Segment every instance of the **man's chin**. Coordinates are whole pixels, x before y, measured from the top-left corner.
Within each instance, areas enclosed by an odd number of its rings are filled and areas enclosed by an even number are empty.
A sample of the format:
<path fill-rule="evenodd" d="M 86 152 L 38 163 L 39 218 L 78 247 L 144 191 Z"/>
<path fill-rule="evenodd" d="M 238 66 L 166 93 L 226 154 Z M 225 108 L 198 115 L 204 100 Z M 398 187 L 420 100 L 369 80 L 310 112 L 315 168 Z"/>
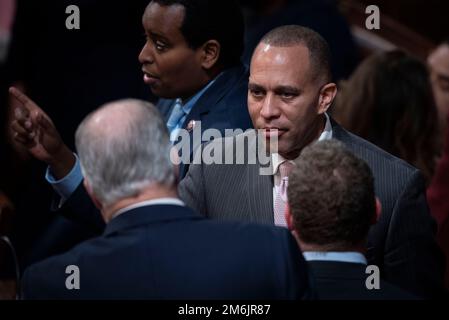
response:
<path fill-rule="evenodd" d="M 174 95 L 174 94 L 164 91 L 163 89 L 158 86 L 150 86 L 150 89 L 153 95 L 157 96 L 158 98 L 165 99 L 176 99 L 180 97 Z"/>
<path fill-rule="evenodd" d="M 283 140 L 283 139 L 277 136 L 273 137 L 265 137 L 265 141 L 266 147 L 269 153 L 273 154 L 276 153 L 280 153 L 278 154 L 284 153 L 284 150 L 288 150 L 288 149 Z"/>

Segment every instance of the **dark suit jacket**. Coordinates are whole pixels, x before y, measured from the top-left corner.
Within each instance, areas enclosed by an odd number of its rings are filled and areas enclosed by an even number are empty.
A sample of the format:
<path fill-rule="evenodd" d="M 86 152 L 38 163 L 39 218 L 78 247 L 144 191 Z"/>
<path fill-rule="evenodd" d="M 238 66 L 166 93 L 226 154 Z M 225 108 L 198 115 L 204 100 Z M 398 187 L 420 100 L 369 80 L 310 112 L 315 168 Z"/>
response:
<path fill-rule="evenodd" d="M 310 294 L 307 266 L 294 239 L 286 229 L 239 223 L 222 224 L 206 219 L 186 207 L 170 205 L 153 205 L 130 210 L 115 218 L 108 224 L 102 236 L 83 243 L 65 254 L 47 259 L 28 268 L 22 279 L 23 296 L 27 299 L 300 299 Z M 80 290 L 66 290 L 66 268 L 69 264 L 79 267 Z"/>
<path fill-rule="evenodd" d="M 368 163 L 375 177 L 375 190 L 382 204 L 382 213 L 377 224 L 370 229 L 367 256 L 369 263 L 377 265 L 381 268 L 384 279 L 420 296 L 431 297 L 441 294 L 444 263 L 442 254 L 434 239 L 435 223 L 430 215 L 425 196 L 423 179 L 418 170 L 399 159 L 387 153 L 370 143 L 348 132 L 332 120 L 333 138 L 340 140 L 354 153 Z M 225 220 L 237 220 L 273 224 L 273 180 L 272 175 L 259 175 L 260 164 L 244 165 L 191 165 L 188 173 L 179 188 L 180 196 L 188 206 L 210 218 Z M 251 136 L 249 145 L 252 150 L 257 150 L 255 134 L 246 133 L 235 137 L 225 138 L 224 149 L 233 148 L 233 143 L 246 139 Z M 212 149 L 222 142 L 217 140 L 207 146 Z"/>
<path fill-rule="evenodd" d="M 248 73 L 247 68 L 241 65 L 224 70 L 211 86 L 206 90 L 194 106 L 183 124 L 183 128 L 186 128 L 191 120 L 201 121 L 202 132 L 208 129 L 214 128 L 224 134 L 225 129 L 233 129 L 240 128 L 244 130 L 252 127 L 247 107 L 247 95 Z M 95 227 L 94 232 L 101 232 L 104 227 L 104 223 L 100 215 L 85 192 L 83 185 L 80 184 L 74 194 L 70 198 L 60 212 L 65 216 L 72 220 L 80 222 L 85 226 L 90 225 Z M 64 228 L 58 226 L 48 231 L 40 250 L 39 259 L 49 251 L 53 253 L 52 247 L 56 243 L 66 242 L 65 239 L 73 232 L 64 225 Z M 157 106 L 166 120 L 168 120 L 175 100 L 168 100 L 162 99 L 158 102 Z M 84 230 L 77 225 L 73 224 L 77 229 L 76 234 L 85 233 L 84 237 L 91 237 L 90 230 Z M 181 164 L 179 169 L 181 179 L 188 170 L 188 164 Z M 53 210 L 58 210 L 59 198 L 56 194 L 52 204 Z M 191 157 L 192 153 L 186 157 Z M 78 237 L 74 237 L 79 242 Z"/>
<path fill-rule="evenodd" d="M 217 129 L 224 137 L 225 133 L 225 129 L 240 129 L 245 130 L 253 127 L 251 119 L 248 112 L 247 103 L 248 79 L 249 76 L 247 68 L 241 65 L 224 71 L 208 89 L 204 93 L 196 103 L 186 118 L 182 128 L 186 129 L 188 125 L 192 120 L 201 121 L 201 133 L 208 129 Z M 161 99 L 157 105 L 165 120 L 167 121 L 174 106 L 175 100 L 171 100 Z M 188 164 L 181 163 L 180 168 L 180 177 L 183 178 L 188 170 Z M 190 136 L 192 141 L 192 131 L 190 131 Z M 190 158 L 194 155 L 192 151 Z M 192 146 L 191 150 L 195 149 Z"/>
<path fill-rule="evenodd" d="M 354 263 L 327 261 L 308 261 L 309 270 L 314 280 L 314 285 L 318 300 L 416 300 L 416 297 L 380 279 L 380 288 L 377 290 L 368 290 L 366 286 L 366 281 L 369 275 L 365 273 L 367 267 L 362 264 Z"/>

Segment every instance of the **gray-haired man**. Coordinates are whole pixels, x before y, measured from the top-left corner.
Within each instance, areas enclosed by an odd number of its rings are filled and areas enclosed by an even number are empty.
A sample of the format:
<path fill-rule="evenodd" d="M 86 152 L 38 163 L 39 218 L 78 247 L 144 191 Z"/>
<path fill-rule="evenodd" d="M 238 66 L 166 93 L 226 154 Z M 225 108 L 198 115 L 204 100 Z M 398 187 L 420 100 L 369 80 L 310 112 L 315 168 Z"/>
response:
<path fill-rule="evenodd" d="M 87 241 L 63 255 L 50 258 L 27 269 L 23 278 L 24 298 L 35 299 L 259 299 L 300 299 L 309 293 L 305 262 L 294 239 L 286 229 L 238 223 L 220 223 L 207 220 L 185 206 L 177 196 L 177 172 L 170 159 L 171 146 L 165 124 L 155 106 L 134 99 L 111 103 L 90 114 L 80 125 L 76 134 L 76 143 L 82 168 L 86 190 L 107 223 L 106 229 L 100 237 Z"/>

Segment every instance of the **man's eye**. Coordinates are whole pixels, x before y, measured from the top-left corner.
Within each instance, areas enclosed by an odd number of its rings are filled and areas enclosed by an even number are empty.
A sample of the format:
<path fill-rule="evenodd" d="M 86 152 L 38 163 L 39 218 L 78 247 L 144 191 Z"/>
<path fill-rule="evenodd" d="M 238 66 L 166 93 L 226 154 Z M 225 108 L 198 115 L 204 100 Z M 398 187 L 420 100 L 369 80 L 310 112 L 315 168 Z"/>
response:
<path fill-rule="evenodd" d="M 280 94 L 283 99 L 292 99 L 295 95 L 291 93 L 282 93 Z"/>
<path fill-rule="evenodd" d="M 161 51 L 165 50 L 166 49 L 166 45 L 163 43 L 159 41 L 157 41 L 156 40 L 155 45 L 156 50 Z"/>
<path fill-rule="evenodd" d="M 251 95 L 255 97 L 262 97 L 263 95 L 263 91 L 261 90 L 250 90 Z"/>

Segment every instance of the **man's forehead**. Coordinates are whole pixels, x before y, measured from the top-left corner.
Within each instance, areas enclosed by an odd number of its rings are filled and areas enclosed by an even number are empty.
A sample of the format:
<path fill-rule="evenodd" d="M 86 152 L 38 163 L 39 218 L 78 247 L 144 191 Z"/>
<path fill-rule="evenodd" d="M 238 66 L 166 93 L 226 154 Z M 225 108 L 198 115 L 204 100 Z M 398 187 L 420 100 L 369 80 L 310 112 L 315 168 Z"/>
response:
<path fill-rule="evenodd" d="M 256 50 L 250 68 L 250 80 L 257 82 L 261 78 L 267 78 L 264 80 L 277 81 L 283 80 L 286 81 L 299 81 L 299 78 L 305 77 L 310 64 L 307 48 L 301 45 L 288 47 L 276 47 L 269 44 L 260 44 Z"/>
<path fill-rule="evenodd" d="M 309 51 L 305 46 L 300 44 L 286 47 L 274 46 L 270 44 L 260 43 L 257 47 L 254 53 L 251 63 L 251 67 L 268 67 L 273 66 L 282 67 L 287 69 L 309 65 Z"/>
<path fill-rule="evenodd" d="M 184 19 L 185 10 L 184 6 L 179 4 L 165 5 L 160 5 L 159 3 L 152 1 L 147 7 L 142 17 L 142 23 L 144 27 L 149 25 L 162 29 L 167 29 L 171 28 L 180 29 Z"/>

